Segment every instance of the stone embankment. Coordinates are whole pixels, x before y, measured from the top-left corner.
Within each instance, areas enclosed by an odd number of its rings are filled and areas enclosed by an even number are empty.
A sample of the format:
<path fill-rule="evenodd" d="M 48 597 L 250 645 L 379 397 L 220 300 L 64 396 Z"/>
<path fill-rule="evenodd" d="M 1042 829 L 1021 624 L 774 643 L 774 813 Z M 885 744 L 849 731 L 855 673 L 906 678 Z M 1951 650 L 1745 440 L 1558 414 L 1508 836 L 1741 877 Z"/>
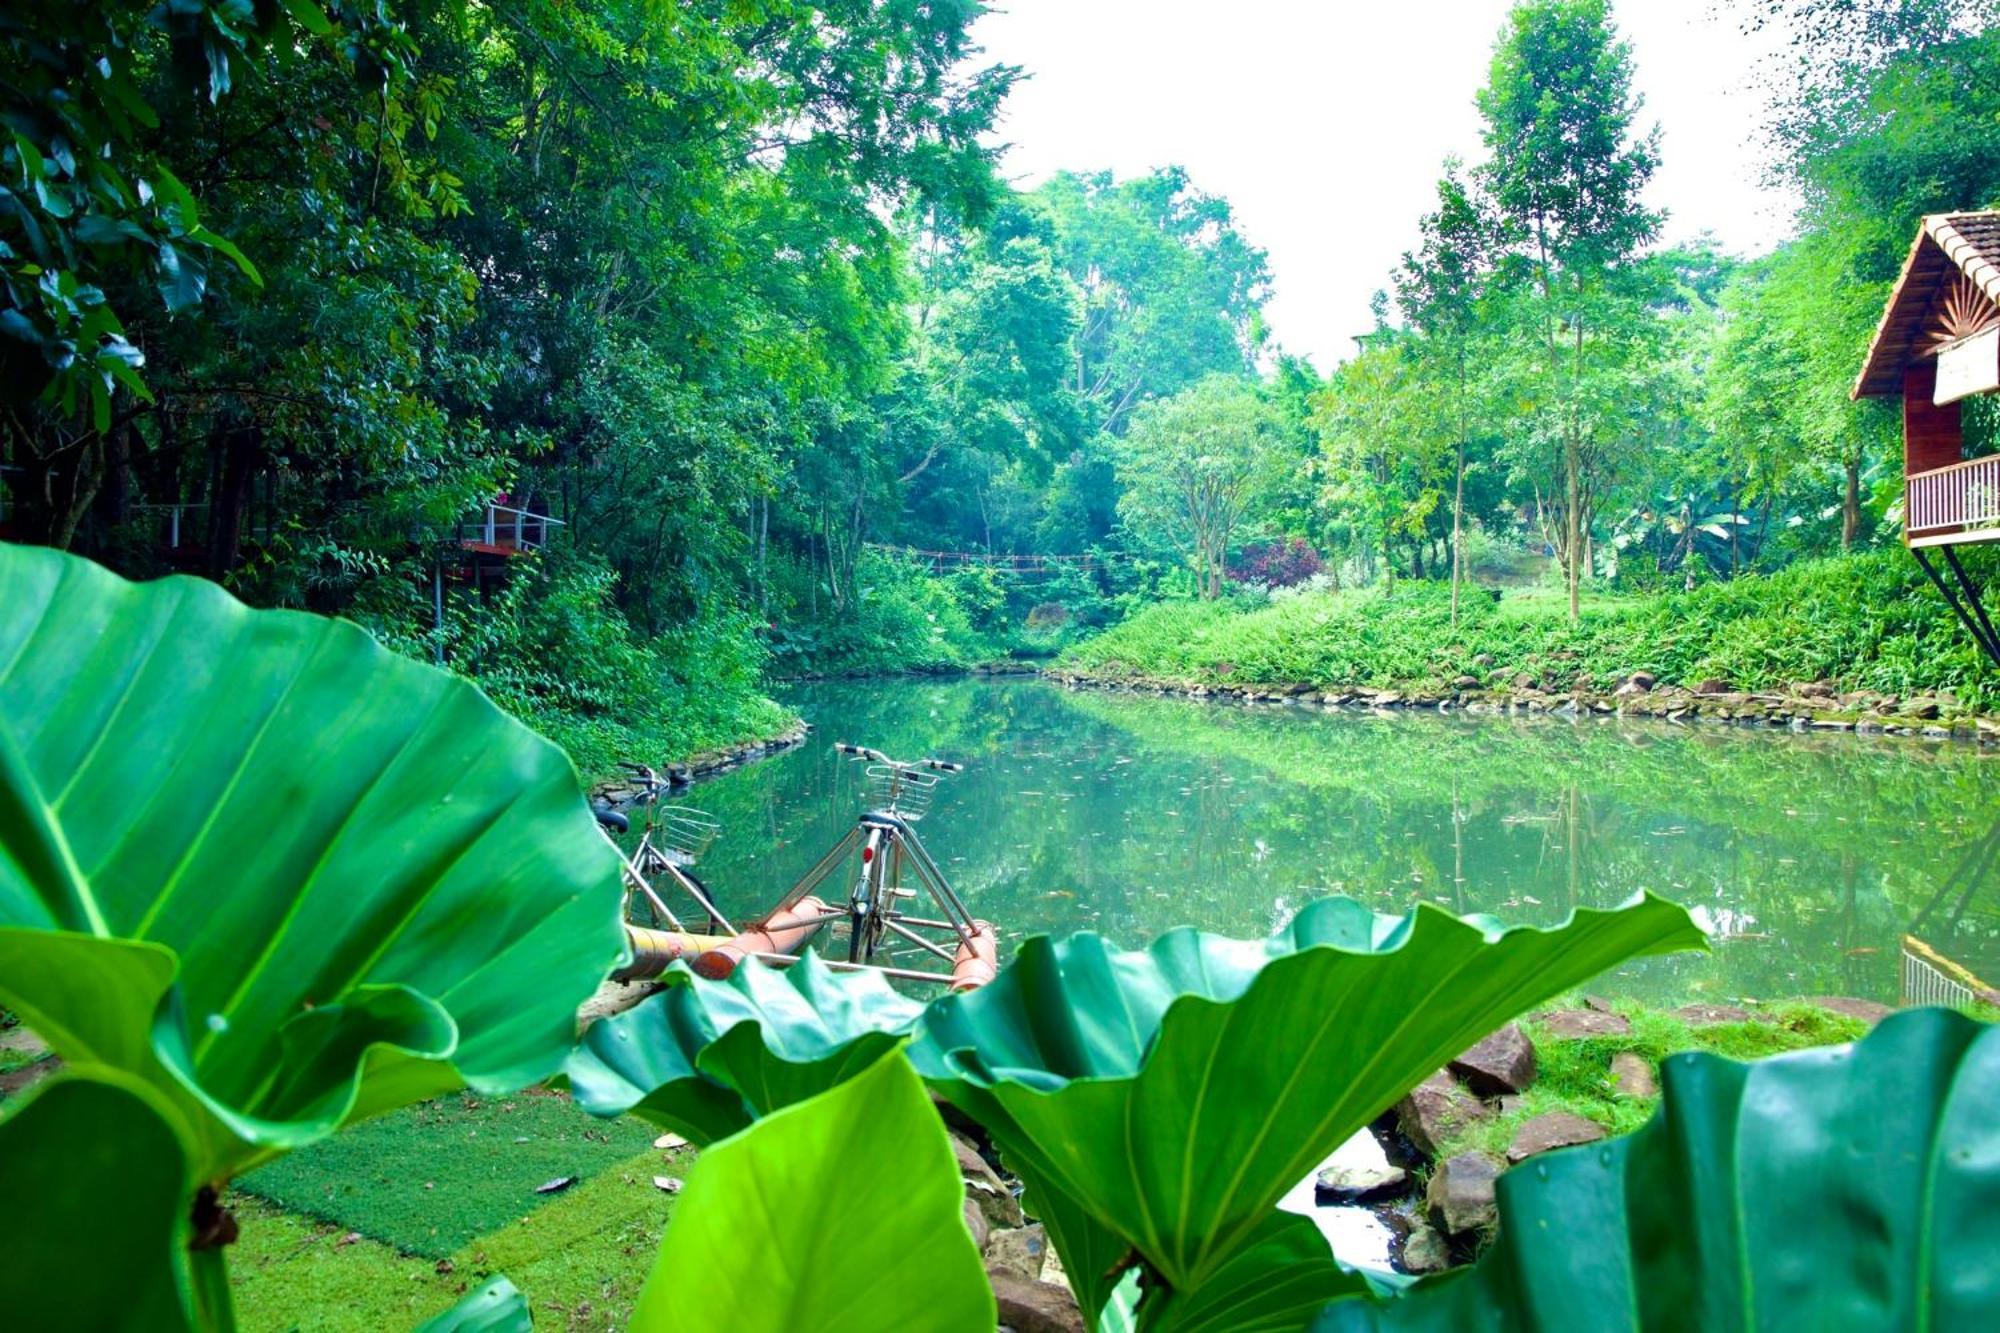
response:
<path fill-rule="evenodd" d="M 1316 1200 L 1322 1205 L 1369 1204 L 1399 1238 L 1393 1252 L 1401 1270 L 1419 1275 L 1470 1261 L 1491 1238 L 1498 1223 L 1496 1185 L 1507 1170 L 1541 1153 L 1605 1139 L 1606 1126 L 1535 1089 L 1546 1048 L 1581 1042 L 1601 1062 L 1602 1095 L 1616 1101 L 1635 1100 L 1642 1110 L 1659 1092 L 1657 1069 L 1645 1053 L 1621 1047 L 1635 1039 L 1632 1020 L 1601 1000 L 1587 998 L 1582 1007 L 1542 1012 L 1492 1033 L 1420 1084 L 1361 1136 L 1372 1143 L 1344 1145 L 1317 1178 Z M 1775 1021 L 1770 1015 L 1723 1004 L 1689 1004 L 1669 1014 L 1692 1030 Z M 1794 1002 L 1869 1025 L 1891 1011 L 1887 1005 L 1850 997 L 1827 997 Z"/>
<path fill-rule="evenodd" d="M 1979 715 L 1959 703 L 1947 689 L 1908 697 L 1838 689 L 1828 682 L 1800 682 L 1780 691 L 1739 691 L 1723 680 L 1704 680 L 1691 688 L 1660 684 L 1649 672 L 1633 672 L 1609 692 L 1545 687 L 1540 679 L 1524 672 L 1507 679 L 1461 675 L 1448 684 L 1394 689 L 1157 678 L 1110 669 L 1087 671 L 1051 667 L 1044 678 L 1066 686 L 1267 705 L 1362 711 L 1416 709 L 1489 715 L 1628 716 L 1679 722 L 1717 722 L 1799 732 L 1846 732 L 2000 744 L 2000 718 Z"/>
<path fill-rule="evenodd" d="M 1579 1006 L 1536 1013 L 1491 1034 L 1432 1075 L 1330 1157 L 1314 1178 L 1313 1201 L 1323 1207 L 1363 1207 L 1374 1213 L 1394 1238 L 1389 1253 L 1400 1270 L 1420 1275 L 1470 1262 L 1492 1238 L 1498 1223 L 1496 1184 L 1508 1170 L 1542 1153 L 1606 1139 L 1607 1102 L 1633 1102 L 1642 1116 L 1660 1092 L 1656 1066 L 1637 1045 L 1632 1016 L 1588 995 Z M 1083 1333 L 1085 1324 L 1045 1229 L 1022 1212 L 1018 1182 L 1002 1172 L 982 1130 L 946 1112 L 965 1193 L 964 1217 L 982 1253 L 1004 1326 L 1022 1333 Z M 1852 1037 L 1891 1012 L 1890 1006 L 1851 997 L 1818 997 L 1750 1010 L 1727 1004 L 1696 1003 L 1660 1013 L 1702 1037 L 1740 1024 L 1770 1025 L 1775 1034 L 1809 1007 L 1833 1018 Z M 1600 1068 L 1600 1100 L 1592 1107 L 1554 1096 L 1537 1082 L 1545 1060 L 1582 1051 Z M 1814 1037 L 1795 1032 L 1795 1045 L 1810 1045 Z"/>
<path fill-rule="evenodd" d="M 676 787 L 685 786 L 697 779 L 709 777 L 738 766 L 785 751 L 804 742 L 813 729 L 809 723 L 799 721 L 777 736 L 698 753 L 682 761 L 662 765 L 659 771 Z M 626 779 L 616 778 L 592 784 L 591 799 L 617 807 L 627 804 L 640 794 L 641 788 Z"/>

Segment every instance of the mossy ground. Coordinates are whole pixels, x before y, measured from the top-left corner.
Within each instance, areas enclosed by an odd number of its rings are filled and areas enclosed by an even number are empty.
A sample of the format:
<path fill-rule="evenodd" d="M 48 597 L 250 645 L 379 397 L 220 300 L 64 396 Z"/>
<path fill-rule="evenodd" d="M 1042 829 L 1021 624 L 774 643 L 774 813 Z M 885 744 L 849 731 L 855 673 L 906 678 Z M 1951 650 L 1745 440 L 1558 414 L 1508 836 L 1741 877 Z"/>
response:
<path fill-rule="evenodd" d="M 536 1188 L 559 1178 L 587 1179 L 647 1148 L 657 1132 L 636 1119 L 600 1120 L 584 1114 L 562 1093 L 537 1088 L 502 1098 L 447 1097 L 390 1113 L 290 1154 L 240 1180 L 240 1188 L 284 1208 L 357 1231 L 409 1253 L 437 1259 L 451 1255 L 466 1243 L 550 1200 Z"/>
<path fill-rule="evenodd" d="M 1635 1095 L 1617 1086 L 1610 1069 L 1613 1057 L 1624 1050 L 1641 1055 L 1656 1072 L 1666 1055 L 1699 1050 L 1738 1060 L 1750 1060 L 1801 1049 L 1856 1040 L 1865 1035 L 1867 1024 L 1803 1002 L 1763 1006 L 1751 1022 L 1693 1026 L 1667 1011 L 1653 1010 L 1632 1002 L 1616 1002 L 1611 1007 L 1631 1021 L 1631 1034 L 1577 1039 L 1559 1039 L 1531 1020 L 1523 1024 L 1537 1049 L 1537 1075 L 1533 1084 L 1496 1114 L 1471 1124 L 1441 1146 L 1440 1157 L 1476 1150 L 1501 1158 L 1521 1123 L 1550 1111 L 1566 1111 L 1599 1123 L 1611 1136 L 1634 1132 L 1652 1115 L 1659 1098 Z M 1581 997 L 1550 1008 L 1581 1007 Z"/>
<path fill-rule="evenodd" d="M 650 1146 L 658 1131 L 636 1120 L 598 1121 L 586 1116 L 561 1094 L 537 1090 L 497 1099 L 446 1098 L 384 1116 L 252 1173 L 230 1199 L 242 1232 L 229 1254 L 239 1325 L 248 1333 L 341 1333 L 406 1328 L 443 1309 L 490 1273 L 504 1273 L 530 1297 L 538 1329 L 623 1328 L 651 1266 L 673 1199 L 654 1184 L 654 1176 L 685 1177 L 692 1150 L 659 1151 Z M 536 1186 L 566 1175 L 580 1180 L 560 1193 L 538 1194 Z"/>
<path fill-rule="evenodd" d="M 617 1164 L 542 1206 L 471 1240 L 443 1260 L 413 1255 L 334 1223 L 288 1212 L 252 1195 L 237 1193 L 230 1200 L 242 1230 L 229 1258 L 238 1322 L 245 1333 L 365 1333 L 408 1328 L 446 1308 L 491 1273 L 504 1273 L 529 1296 L 537 1329 L 622 1329 L 629 1319 L 660 1242 L 674 1199 L 651 1183 L 654 1175 L 684 1176 L 688 1163 L 648 1151 Z"/>

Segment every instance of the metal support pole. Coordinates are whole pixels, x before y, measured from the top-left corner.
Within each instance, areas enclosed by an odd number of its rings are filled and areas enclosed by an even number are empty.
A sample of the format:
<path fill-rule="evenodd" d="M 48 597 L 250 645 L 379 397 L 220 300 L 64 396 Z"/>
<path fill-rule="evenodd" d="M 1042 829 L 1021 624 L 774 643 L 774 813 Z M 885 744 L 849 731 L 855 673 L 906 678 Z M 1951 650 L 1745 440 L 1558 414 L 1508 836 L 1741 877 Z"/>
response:
<path fill-rule="evenodd" d="M 1973 610 L 1984 633 L 1983 645 L 1996 662 L 2000 662 L 2000 634 L 1997 634 L 1984 606 L 1979 590 L 1963 567 L 1953 548 L 1946 546 L 1944 550 L 1945 557 L 1969 605 Z"/>
<path fill-rule="evenodd" d="M 1981 606 L 1976 619 L 1929 560 L 1923 549 L 1912 547 L 1912 552 L 1921 568 L 1950 606 L 1968 632 L 1991 661 L 2000 665 L 2000 641 L 1990 637 L 1991 629 Z M 1976 591 L 1965 576 L 1954 556 L 1950 561 L 1958 577 L 1963 583 L 1975 606 L 1979 605 Z"/>

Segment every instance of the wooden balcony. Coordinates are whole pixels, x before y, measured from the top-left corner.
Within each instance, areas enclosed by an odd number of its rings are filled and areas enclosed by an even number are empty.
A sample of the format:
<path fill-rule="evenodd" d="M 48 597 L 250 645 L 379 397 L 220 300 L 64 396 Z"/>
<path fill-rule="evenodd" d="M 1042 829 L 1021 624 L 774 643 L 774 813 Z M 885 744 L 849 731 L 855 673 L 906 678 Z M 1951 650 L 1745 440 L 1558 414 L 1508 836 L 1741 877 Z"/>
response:
<path fill-rule="evenodd" d="M 1906 480 L 1905 541 L 1912 548 L 1946 546 L 2000 540 L 2000 454 L 1910 474 Z"/>
<path fill-rule="evenodd" d="M 563 526 L 564 522 L 545 515 L 495 503 L 485 505 L 483 511 L 462 521 L 457 534 L 459 544 L 466 549 L 488 555 L 507 556 L 523 555 L 543 548 L 547 543 L 551 528 Z"/>

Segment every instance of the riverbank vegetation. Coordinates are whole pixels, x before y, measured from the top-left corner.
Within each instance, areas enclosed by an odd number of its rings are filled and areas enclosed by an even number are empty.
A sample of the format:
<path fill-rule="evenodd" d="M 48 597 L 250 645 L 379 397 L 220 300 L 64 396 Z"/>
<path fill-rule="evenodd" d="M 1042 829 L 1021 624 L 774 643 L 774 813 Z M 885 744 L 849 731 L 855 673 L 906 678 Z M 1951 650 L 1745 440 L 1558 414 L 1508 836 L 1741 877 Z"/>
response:
<path fill-rule="evenodd" d="M 1466 599 L 1454 618 L 1449 590 L 1439 585 L 1382 592 L 1311 589 L 1221 602 L 1154 605 L 1065 653 L 1061 665 L 1104 679 L 1138 678 L 1193 684 L 1305 684 L 1317 689 L 1377 689 L 1448 695 L 1454 688 L 1610 694 L 1637 674 L 1692 690 L 1708 682 L 1733 690 L 1786 692 L 1803 683 L 1826 684 L 1831 695 L 1865 690 L 1894 699 L 1948 692 L 1970 707 L 1993 707 L 1993 678 L 1948 608 L 1900 550 L 1802 561 L 1766 577 L 1704 584 L 1693 590 L 1587 596 L 1573 618 L 1560 590 L 1508 590 Z"/>
<path fill-rule="evenodd" d="M 1023 189 L 999 179 L 991 131 L 1019 70 L 981 60 L 973 7 L 471 5 L 417 1 L 391 6 L 195 6 L 35 5 L 3 33 L 9 121 L 0 334 L 8 409 L 0 436 L 0 536 L 77 550 L 137 578 L 181 570 L 220 580 L 250 602 L 348 615 L 405 651 L 475 677 L 584 764 L 710 748 L 782 726 L 764 681 L 814 673 L 942 669 L 1058 651 L 1153 603 L 1304 583 L 1344 593 L 1450 584 L 1459 616 L 1480 619 L 1470 585 L 1557 588 L 1580 627 L 1607 596 L 1740 585 L 1712 602 L 1660 600 L 1657 616 L 1764 605 L 1775 665 L 1738 668 L 1977 689 L 1978 666 L 1941 636 L 1908 668 L 1880 658 L 1903 641 L 1793 615 L 1787 565 L 1852 554 L 1859 593 L 1931 596 L 1867 565 L 1901 529 L 1892 420 L 1844 394 L 1915 215 L 2000 198 L 1990 0 L 1743 2 L 1736 21 L 1789 34 L 1799 58 L 1766 70 L 1773 177 L 1803 199 L 1795 238 L 1756 261 L 1666 234 L 1645 190 L 1665 150 L 1632 91 L 1633 59 L 1602 0 L 1533 0 L 1508 17 L 1478 102 L 1482 156 L 1442 165 L 1439 189 L 1347 363 L 1318 368 L 1271 336 L 1269 265 L 1226 201 L 1175 168 L 1122 180 L 1084 165 Z M 1739 651 L 1687 633 L 1666 652 L 1690 663 Z M 1341 667 L 1355 678 L 1402 679 L 1412 664 L 1389 658 Z"/>

